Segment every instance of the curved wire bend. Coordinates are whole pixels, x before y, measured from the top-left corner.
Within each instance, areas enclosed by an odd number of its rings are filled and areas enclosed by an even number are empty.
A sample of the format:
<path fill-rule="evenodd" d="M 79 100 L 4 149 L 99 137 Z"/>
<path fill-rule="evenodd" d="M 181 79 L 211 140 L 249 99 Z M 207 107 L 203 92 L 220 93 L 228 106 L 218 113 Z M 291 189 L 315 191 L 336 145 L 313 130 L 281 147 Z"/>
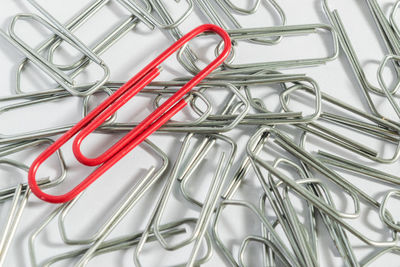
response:
<path fill-rule="evenodd" d="M 195 86 L 222 63 L 226 59 L 230 52 L 231 48 L 231 41 L 229 35 L 221 28 L 215 25 L 209 24 L 205 24 L 196 28 L 188 33 L 161 54 L 91 112 L 38 156 L 29 169 L 28 182 L 32 191 L 38 198 L 51 203 L 63 203 L 71 200 L 84 190 L 123 157 L 159 128 L 184 107 L 187 103 L 183 97 Z M 159 74 L 159 65 L 171 55 L 178 50 L 186 43 L 202 33 L 210 31 L 216 33 L 223 39 L 225 46 L 222 53 L 188 82 L 162 105 L 154 111 L 137 126 L 104 153 L 96 158 L 88 158 L 83 155 L 80 149 L 81 142 L 91 133 L 95 130 L 115 112 L 147 85 Z M 77 159 L 83 164 L 89 166 L 99 166 L 85 179 L 70 191 L 62 195 L 53 195 L 47 194 L 41 190 L 36 181 L 36 173 L 41 164 L 60 148 L 63 145 L 77 134 L 73 142 L 73 151 Z"/>

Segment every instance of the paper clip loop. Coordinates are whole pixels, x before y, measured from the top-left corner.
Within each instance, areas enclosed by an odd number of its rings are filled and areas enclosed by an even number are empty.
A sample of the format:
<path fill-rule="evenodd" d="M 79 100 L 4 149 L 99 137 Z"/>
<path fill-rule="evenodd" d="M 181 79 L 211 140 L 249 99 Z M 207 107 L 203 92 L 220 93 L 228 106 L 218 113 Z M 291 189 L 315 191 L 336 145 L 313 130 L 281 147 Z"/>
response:
<path fill-rule="evenodd" d="M 209 24 L 205 24 L 196 28 L 184 36 L 161 54 L 85 117 L 38 156 L 30 168 L 28 178 L 29 185 L 33 193 L 39 198 L 45 201 L 53 203 L 63 203 L 73 199 L 128 153 L 164 124 L 188 103 L 182 97 L 186 94 L 203 79 L 221 64 L 226 59 L 230 52 L 231 48 L 231 41 L 229 35 L 221 28 L 215 25 Z M 158 108 L 154 111 L 136 127 L 100 156 L 96 158 L 88 158 L 83 155 L 80 149 L 80 145 L 84 139 L 97 128 L 155 78 L 160 74 L 159 65 L 171 55 L 182 47 L 186 43 L 200 34 L 209 31 L 216 33 L 223 39 L 225 45 L 222 53 L 202 70 Z M 47 194 L 41 190 L 36 181 L 36 173 L 41 164 L 46 160 L 63 145 L 76 135 L 73 144 L 73 151 L 78 161 L 88 166 L 99 166 L 89 176 L 68 192 L 62 195 L 53 195 Z"/>

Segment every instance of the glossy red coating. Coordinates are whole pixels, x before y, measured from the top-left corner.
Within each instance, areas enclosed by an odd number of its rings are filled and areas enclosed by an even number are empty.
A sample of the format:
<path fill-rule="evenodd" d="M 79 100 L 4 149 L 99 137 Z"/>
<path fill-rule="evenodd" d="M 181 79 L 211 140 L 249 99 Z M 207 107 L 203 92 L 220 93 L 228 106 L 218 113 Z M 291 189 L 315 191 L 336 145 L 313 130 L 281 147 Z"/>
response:
<path fill-rule="evenodd" d="M 179 111 L 186 106 L 186 102 L 182 97 L 187 93 L 225 60 L 229 54 L 231 49 L 231 41 L 229 35 L 221 28 L 215 25 L 210 24 L 206 24 L 198 27 L 188 33 L 161 54 L 103 102 L 38 156 L 31 166 L 28 175 L 28 182 L 32 191 L 38 198 L 51 203 L 63 203 L 71 200 L 84 190 L 123 157 L 164 124 Z M 224 40 L 224 49 L 221 54 L 180 89 L 158 108 L 154 111 L 137 126 L 103 154 L 95 158 L 88 158 L 82 154 L 80 147 L 83 140 L 155 78 L 159 75 L 159 70 L 158 66 L 186 43 L 201 33 L 211 31 L 219 35 Z M 63 145 L 76 135 L 73 144 L 73 152 L 78 161 L 87 166 L 99 166 L 92 173 L 74 188 L 68 192 L 62 195 L 51 195 L 42 191 L 38 185 L 36 179 L 36 173 L 40 166 L 54 153 Z"/>

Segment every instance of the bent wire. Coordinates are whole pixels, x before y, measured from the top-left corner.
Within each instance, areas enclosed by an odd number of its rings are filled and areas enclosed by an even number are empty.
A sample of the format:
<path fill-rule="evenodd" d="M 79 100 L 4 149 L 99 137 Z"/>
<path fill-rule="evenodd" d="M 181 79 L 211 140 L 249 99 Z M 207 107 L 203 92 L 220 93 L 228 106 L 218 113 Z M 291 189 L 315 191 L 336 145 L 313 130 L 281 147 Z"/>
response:
<path fill-rule="evenodd" d="M 98 89 L 108 80 L 110 72 L 109 69 L 101 59 L 96 56 L 93 52 L 88 53 L 89 49 L 83 44 L 75 41 L 77 40 L 71 34 L 67 34 L 66 30 L 63 31 L 48 22 L 42 18 L 34 14 L 21 14 L 15 16 L 9 26 L 9 32 L 10 36 L 1 30 L 0 31 L 0 35 L 4 37 L 7 41 L 22 53 L 36 65 L 40 69 L 57 82 L 62 87 L 71 93 L 71 94 L 83 96 L 92 93 Z M 28 46 L 15 32 L 14 27 L 19 20 L 33 20 L 59 36 L 79 51 L 81 52 L 102 68 L 104 73 L 103 76 L 84 92 L 74 89 L 78 87 L 75 82 L 70 76 L 59 69 L 36 51 Z"/>
<path fill-rule="evenodd" d="M 390 24 L 384 13 L 384 12 L 376 0 L 367 0 L 368 7 L 369 7 L 384 42 L 390 54 L 400 55 L 400 43 L 395 33 L 395 29 Z M 393 66 L 398 78 L 400 75 L 400 69 L 397 63 L 394 63 Z M 397 85 L 390 93 L 395 94 L 399 88 Z"/>
<path fill-rule="evenodd" d="M 224 61 L 230 52 L 231 44 L 228 34 L 222 29 L 214 25 L 207 24 L 197 27 L 182 38 L 154 60 L 117 91 L 91 112 L 82 120 L 42 153 L 34 162 L 31 167 L 29 173 L 29 184 L 33 193 L 43 200 L 54 203 L 65 202 L 71 200 L 75 197 L 117 162 L 151 134 L 159 128 L 187 104 L 186 100 L 181 98 Z M 218 34 L 223 40 L 225 44 L 224 52 L 214 60 L 155 111 L 148 116 L 145 120 L 132 130 L 105 153 L 98 157 L 91 159 L 86 157 L 81 153 L 80 148 L 81 142 L 110 116 L 147 85 L 159 74 L 159 66 L 162 62 L 186 43 L 200 34 L 208 31 L 212 31 Z M 74 154 L 81 163 L 91 166 L 101 165 L 76 187 L 64 195 L 55 196 L 44 193 L 37 184 L 36 179 L 36 174 L 40 165 L 63 145 L 75 135 L 77 135 L 74 140 L 73 147 Z"/>
<path fill-rule="evenodd" d="M 278 138 L 276 140 L 280 143 L 278 144 L 286 149 L 293 148 L 292 152 L 297 155 L 304 154 L 301 148 L 297 146 L 287 137 L 275 130 L 268 127 L 264 127 L 259 130 L 257 134 L 252 137 L 247 146 L 248 155 L 251 155 L 252 162 L 257 175 L 262 183 L 263 187 L 265 187 L 264 183 L 265 179 L 261 173 L 260 167 L 264 168 L 287 185 L 291 187 L 293 190 L 306 199 L 322 212 L 324 213 L 362 241 L 367 244 L 377 247 L 389 247 L 397 244 L 398 237 L 393 231 L 393 240 L 387 241 L 376 241 L 369 238 L 363 234 L 357 229 L 352 226 L 342 218 L 338 211 L 329 206 L 307 190 L 300 186 L 290 178 L 258 156 L 254 154 L 251 148 L 254 147 L 254 143 L 258 140 L 260 135 L 267 131 L 276 134 Z M 342 178 L 340 178 L 341 182 L 339 183 L 349 184 L 349 188 L 345 189 L 355 192 L 360 191 L 356 193 L 377 207 L 381 206 L 378 202 L 358 189 L 351 185 L 347 181 Z M 322 168 L 333 174 L 333 171 L 318 163 L 316 159 L 308 156 L 306 157 L 301 156 L 300 159 L 314 168 L 318 169 Z M 341 177 L 335 173 L 336 178 L 335 179 Z"/>
<path fill-rule="evenodd" d="M 258 113 L 245 114 L 242 120 L 239 121 L 239 124 L 246 125 L 261 125 L 290 124 L 305 123 L 310 122 L 318 118 L 321 112 L 321 91 L 318 85 L 314 79 L 301 74 L 291 75 L 285 75 L 279 74 L 270 75 L 246 75 L 245 77 L 239 76 L 225 76 L 226 82 L 244 90 L 247 100 L 251 107 L 260 112 Z M 297 90 L 311 92 L 314 94 L 314 111 L 310 114 L 304 114 L 301 112 L 293 112 L 286 108 L 284 101 L 281 100 L 283 110 L 276 112 L 269 111 L 265 108 L 260 107 L 260 100 L 254 100 L 251 93 L 251 87 L 254 86 L 283 85 L 284 88 L 286 83 L 299 83 L 298 87 L 284 89 L 282 93 L 280 93 L 280 98 L 286 98 L 288 95 Z M 235 117 L 231 114 L 222 114 L 220 115 L 210 115 L 208 119 L 210 121 L 203 123 L 217 126 L 219 124 L 225 125 L 226 124 L 225 120 L 230 120 Z M 210 80 L 214 83 L 214 79 L 220 83 L 220 77 L 211 76 Z"/>
<path fill-rule="evenodd" d="M 312 156 L 312 154 L 308 152 L 302 147 L 297 146 L 288 136 L 277 131 L 279 137 L 276 139 L 276 143 L 278 144 L 287 151 L 291 154 L 297 156 L 306 164 L 308 164 L 320 172 L 327 177 L 333 182 L 344 189 L 346 193 L 350 195 L 354 202 L 354 212 L 347 214 L 337 211 L 337 215 L 342 217 L 351 218 L 355 218 L 359 217 L 360 210 L 359 195 L 363 199 L 368 202 L 374 206 L 379 207 L 379 203 L 369 195 L 361 189 L 355 186 L 350 182 L 340 175 L 325 165 L 316 158 Z M 275 129 L 272 130 L 275 132 Z"/>
<path fill-rule="evenodd" d="M 327 17 L 337 32 L 340 44 L 346 56 L 355 75 L 364 95 L 367 102 L 368 106 L 371 111 L 376 117 L 385 118 L 385 116 L 378 111 L 377 106 L 372 97 L 371 92 L 377 93 L 382 95 L 382 89 L 375 86 L 370 83 L 360 61 L 347 33 L 338 11 L 336 9 L 332 11 L 329 9 L 328 0 L 323 0 L 322 2 L 324 11 Z"/>
<path fill-rule="evenodd" d="M 92 51 L 79 39 L 72 33 L 54 17 L 39 4 L 34 0 L 26 0 L 44 16 L 51 22 L 54 28 L 58 29 L 59 32 L 61 32 L 67 37 L 67 41 L 76 45 L 79 49 L 81 51 L 96 63 L 100 65 L 104 64 L 102 60 Z"/>
<path fill-rule="evenodd" d="M 308 230 L 300 223 L 300 219 L 294 209 L 292 201 L 289 196 L 290 188 L 281 182 L 275 183 L 272 175 L 268 175 L 269 183 L 276 200 L 278 200 L 278 203 L 283 213 L 288 215 L 286 219 L 289 226 L 288 230 L 293 232 L 294 239 L 302 256 L 304 262 L 308 265 L 318 266 L 318 265 L 316 237 L 312 231 L 314 231 L 313 223 L 310 224 L 310 229 Z M 274 163 L 274 167 L 277 168 L 281 165 L 286 166 L 295 170 L 296 175 L 300 176 L 300 179 L 296 182 L 300 184 L 305 184 L 307 189 L 311 189 L 313 185 L 317 184 L 321 181 L 312 179 L 308 179 L 305 171 L 297 164 L 292 161 L 285 158 L 277 158 Z M 314 207 L 305 201 L 303 207 L 307 210 L 306 215 L 310 221 L 315 220 L 314 215 Z M 281 194 L 279 190 L 279 187 L 284 187 Z M 314 238 L 312 244 L 310 238 Z M 282 228 L 285 225 L 281 223 Z"/>
<path fill-rule="evenodd" d="M 253 63 L 249 63 L 235 64 L 229 61 L 225 62 L 224 65 L 228 68 L 233 69 L 250 68 L 271 69 L 269 70 L 292 68 L 298 67 L 313 66 L 324 64 L 337 58 L 339 53 L 339 41 L 335 30 L 331 26 L 322 24 L 306 24 L 304 25 L 284 26 L 246 29 L 228 30 L 229 35 L 233 41 L 237 41 L 246 40 L 257 37 L 283 36 L 287 36 L 303 34 L 316 33 L 320 31 L 328 31 L 331 35 L 333 51 L 327 57 L 282 60 L 280 61 L 272 61 Z M 236 55 L 239 52 L 235 51 Z M 218 53 L 217 49 L 216 53 Z"/>
<path fill-rule="evenodd" d="M 246 156 L 236 171 L 231 181 L 227 186 L 226 189 L 222 195 L 222 199 L 231 199 L 238 189 L 249 170 L 251 166 L 250 158 L 247 154 Z M 268 138 L 268 135 L 263 135 L 257 143 L 253 150 L 255 153 L 259 153 L 263 146 L 265 142 L 265 138 Z"/>
<path fill-rule="evenodd" d="M 217 91 L 219 87 L 225 88 L 232 92 L 232 97 L 228 101 L 228 102 L 223 108 L 220 115 L 207 113 L 204 119 L 195 123 L 191 122 L 190 124 L 180 123 L 179 124 L 173 123 L 169 123 L 161 129 L 168 131 L 181 131 L 197 133 L 223 133 L 231 130 L 245 118 L 249 110 L 249 103 L 245 97 L 240 92 L 237 87 L 229 83 L 219 82 L 203 82 L 199 84 L 200 88 L 199 91 L 203 96 L 206 91 Z M 241 109 L 241 111 L 230 114 L 226 118 L 225 115 L 235 99 L 239 100 L 237 109 Z M 172 86 L 179 86 L 183 84 L 183 82 L 170 82 L 166 83 L 162 82 L 161 84 Z M 200 110 L 192 100 L 194 112 L 195 110 L 198 114 L 206 112 L 200 112 Z M 225 121 L 222 124 L 217 122 L 221 119 Z M 157 85 L 160 83 L 156 82 L 151 85 Z"/>

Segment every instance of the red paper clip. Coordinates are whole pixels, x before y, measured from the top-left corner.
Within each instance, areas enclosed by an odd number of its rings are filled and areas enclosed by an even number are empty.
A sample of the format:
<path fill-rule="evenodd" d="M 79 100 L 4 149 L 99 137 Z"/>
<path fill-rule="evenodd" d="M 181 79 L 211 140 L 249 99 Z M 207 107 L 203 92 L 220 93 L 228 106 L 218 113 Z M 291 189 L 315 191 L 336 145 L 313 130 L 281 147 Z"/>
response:
<path fill-rule="evenodd" d="M 231 41 L 229 35 L 221 28 L 215 25 L 205 24 L 196 28 L 184 36 L 161 54 L 148 65 L 103 102 L 79 122 L 44 151 L 43 151 L 33 163 L 29 171 L 28 178 L 29 185 L 33 193 L 39 198 L 45 201 L 53 203 L 63 203 L 71 200 L 79 194 L 123 157 L 164 124 L 187 104 L 183 96 L 187 93 L 226 59 L 230 52 L 231 48 Z M 82 154 L 80 147 L 83 140 L 155 78 L 159 75 L 159 65 L 171 55 L 179 49 L 186 43 L 198 35 L 207 31 L 211 31 L 216 33 L 224 40 L 224 50 L 219 56 L 195 76 L 158 108 L 154 111 L 137 126 L 103 154 L 95 158 L 88 158 Z M 75 135 L 76 136 L 73 142 L 73 152 L 78 161 L 87 166 L 98 166 L 87 178 L 66 194 L 60 195 L 53 195 L 47 194 L 41 190 L 36 181 L 36 173 L 41 164 L 46 160 L 62 146 Z"/>

